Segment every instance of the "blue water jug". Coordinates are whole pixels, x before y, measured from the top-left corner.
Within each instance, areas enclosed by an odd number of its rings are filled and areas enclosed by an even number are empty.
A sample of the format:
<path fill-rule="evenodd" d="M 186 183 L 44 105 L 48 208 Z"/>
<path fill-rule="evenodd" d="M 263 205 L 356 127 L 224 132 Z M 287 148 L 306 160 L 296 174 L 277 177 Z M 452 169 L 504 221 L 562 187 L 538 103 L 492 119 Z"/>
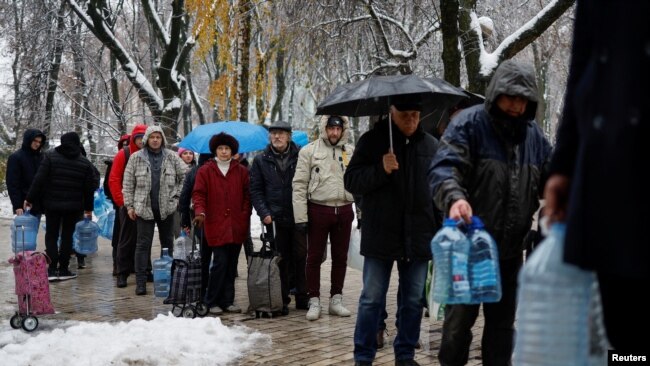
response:
<path fill-rule="evenodd" d="M 445 219 L 443 226 L 436 234 L 431 242 L 431 248 L 434 260 L 434 266 L 435 272 L 433 292 L 432 296 L 434 301 L 441 304 L 454 304 L 466 302 L 470 300 L 469 286 L 463 287 L 462 280 L 467 281 L 467 256 L 469 248 L 469 242 L 466 236 L 458 227 L 458 223 L 451 219 Z M 452 275 L 452 271 L 456 271 L 458 286 L 453 287 Z M 455 269 L 453 263 L 454 259 L 451 258 L 455 255 Z M 465 253 L 465 259 L 462 258 L 462 253 Z M 456 248 L 456 254 L 454 254 L 454 248 Z"/>
<path fill-rule="evenodd" d="M 485 230 L 484 225 L 478 216 L 473 216 L 468 235 L 471 243 L 469 259 L 469 273 L 471 293 L 471 302 L 476 304 L 484 302 L 497 302 L 501 299 L 502 291 L 500 277 L 498 252 L 496 243 L 489 233 Z"/>
<path fill-rule="evenodd" d="M 167 297 L 169 292 L 171 274 L 172 258 L 169 256 L 167 248 L 163 248 L 161 257 L 153 261 L 154 289 L 154 295 L 157 297 Z"/>
<path fill-rule="evenodd" d="M 537 247 L 519 273 L 519 282 L 517 316 L 517 327 L 513 363 L 519 365 L 589 365 L 590 335 L 590 315 L 596 279 L 594 274 L 564 262 L 563 256 L 565 225 L 561 223 L 552 224 L 549 236 Z"/>
<path fill-rule="evenodd" d="M 16 216 L 11 227 L 12 251 L 15 253 L 22 251 L 32 251 L 36 250 L 37 242 L 37 236 L 39 228 L 39 219 L 29 213 L 29 210 L 25 210 L 23 214 Z"/>
<path fill-rule="evenodd" d="M 95 253 L 98 249 L 97 240 L 99 233 L 99 226 L 88 218 L 87 217 L 75 224 L 75 231 L 73 235 L 73 247 L 76 253 L 86 255 Z"/>

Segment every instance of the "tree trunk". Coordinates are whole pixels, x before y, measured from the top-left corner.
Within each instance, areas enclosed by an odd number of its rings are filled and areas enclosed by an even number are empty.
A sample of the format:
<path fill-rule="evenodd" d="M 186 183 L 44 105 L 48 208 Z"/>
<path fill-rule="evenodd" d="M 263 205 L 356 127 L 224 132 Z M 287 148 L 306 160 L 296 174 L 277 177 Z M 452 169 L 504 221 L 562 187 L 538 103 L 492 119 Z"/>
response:
<path fill-rule="evenodd" d="M 46 100 L 43 132 L 49 139 L 50 135 L 51 125 L 55 94 L 58 86 L 58 78 L 63 50 L 64 50 L 65 22 L 65 13 L 66 3 L 62 2 L 57 13 L 57 32 L 55 36 L 52 54 L 52 60 L 50 68 Z"/>
<path fill-rule="evenodd" d="M 461 37 L 463 52 L 468 79 L 468 85 L 467 89 L 472 92 L 484 95 L 484 91 L 487 84 L 485 79 L 481 77 L 480 70 L 481 70 L 480 57 L 479 37 L 475 31 L 471 29 L 471 22 L 470 13 L 475 11 L 476 5 L 476 0 L 460 0 L 459 27 Z"/>
<path fill-rule="evenodd" d="M 440 0 L 441 22 L 441 27 L 443 43 L 443 49 L 442 56 L 444 71 L 444 79 L 448 82 L 456 86 L 460 86 L 460 72 L 461 54 L 458 46 L 459 40 L 458 18 L 459 14 L 459 5 L 458 0 Z"/>
<path fill-rule="evenodd" d="M 111 92 L 110 97 L 110 104 L 113 111 L 118 120 L 118 128 L 120 136 L 121 136 L 127 133 L 127 125 L 124 113 L 120 105 L 120 98 L 119 83 L 117 77 L 117 60 L 111 52 L 110 57 L 110 86 Z"/>
<path fill-rule="evenodd" d="M 239 7 L 240 24 L 238 40 L 238 63 L 237 98 L 239 105 L 239 114 L 238 118 L 243 121 L 248 121 L 249 82 L 250 66 L 250 53 L 251 31 L 251 14 L 252 8 L 250 0 L 241 0 Z"/>
<path fill-rule="evenodd" d="M 282 102 L 286 91 L 285 68 L 284 62 L 285 56 L 285 44 L 281 40 L 276 57 L 276 99 L 272 109 L 271 117 L 271 121 L 283 120 L 282 106 Z"/>

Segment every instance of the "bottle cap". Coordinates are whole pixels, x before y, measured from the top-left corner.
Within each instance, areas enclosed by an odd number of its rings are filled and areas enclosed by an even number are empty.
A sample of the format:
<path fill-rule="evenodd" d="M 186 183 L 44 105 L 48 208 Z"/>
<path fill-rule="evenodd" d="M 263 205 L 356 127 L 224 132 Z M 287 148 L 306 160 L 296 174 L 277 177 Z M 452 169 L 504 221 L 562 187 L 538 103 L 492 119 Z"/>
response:
<path fill-rule="evenodd" d="M 450 218 L 446 218 L 443 223 L 443 226 L 448 227 L 454 227 L 458 225 L 457 221 Z"/>
<path fill-rule="evenodd" d="M 481 219 L 477 216 L 472 216 L 472 221 L 470 225 L 470 229 L 483 229 L 484 227 L 484 225 Z"/>

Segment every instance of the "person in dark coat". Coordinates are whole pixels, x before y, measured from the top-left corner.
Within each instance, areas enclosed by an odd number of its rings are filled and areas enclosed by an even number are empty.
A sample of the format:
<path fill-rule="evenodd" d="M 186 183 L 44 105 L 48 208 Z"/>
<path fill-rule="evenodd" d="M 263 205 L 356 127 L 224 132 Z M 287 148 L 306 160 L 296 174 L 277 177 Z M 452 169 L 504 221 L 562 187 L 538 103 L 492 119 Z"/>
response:
<path fill-rule="evenodd" d="M 472 214 L 480 217 L 488 231 L 497 243 L 503 295 L 498 303 L 483 303 L 485 323 L 482 341 L 482 360 L 487 365 L 509 365 L 513 349 L 514 325 L 516 305 L 517 275 L 523 262 L 524 239 L 531 227 L 533 216 L 538 209 L 544 172 L 550 159 L 551 147 L 534 119 L 537 107 L 538 92 L 533 67 L 508 59 L 498 67 L 487 88 L 485 103 L 462 110 L 451 122 L 442 137 L 441 146 L 432 162 L 428 173 L 431 191 L 437 207 L 441 208 L 451 219 L 471 222 Z M 438 357 L 442 365 L 463 365 L 467 363 L 472 334 L 471 329 L 477 317 L 481 305 L 446 305 L 442 339 Z"/>
<path fill-rule="evenodd" d="M 306 237 L 295 230 L 292 200 L 292 182 L 297 164 L 299 148 L 291 139 L 291 125 L 283 121 L 276 121 L 269 128 L 269 137 L 270 143 L 266 148 L 263 153 L 256 156 L 250 169 L 251 183 L 250 187 L 252 204 L 263 223 L 267 226 L 267 233 L 273 233 L 274 243 L 282 258 L 279 264 L 281 277 L 281 287 L 284 304 L 283 309 L 283 314 L 288 314 L 289 294 L 290 286 L 289 281 L 291 262 L 296 270 L 295 276 L 296 286 L 296 308 L 307 310 L 309 298 L 307 294 L 305 274 L 306 256 Z M 275 232 L 273 232 L 273 223 L 275 223 Z"/>
<path fill-rule="evenodd" d="M 52 280 L 76 278 L 76 274 L 70 271 L 68 267 L 72 250 L 72 237 L 76 224 L 82 216 L 91 218 L 94 201 L 93 197 L 95 181 L 95 174 L 91 162 L 82 155 L 81 150 L 80 137 L 74 132 L 69 132 L 61 135 L 61 145 L 46 153 L 26 198 L 25 206 L 30 207 L 32 202 L 42 200 L 46 214 L 46 232 L 45 236 L 46 252 L 51 261 L 48 271 L 48 278 Z M 61 244 L 59 249 L 56 243 L 61 236 Z"/>
<path fill-rule="evenodd" d="M 354 338 L 354 358 L 358 365 L 371 364 L 376 355 L 378 328 L 384 308 L 392 268 L 395 261 L 399 272 L 398 331 L 393 345 L 397 365 L 414 365 L 414 350 L 419 337 L 423 306 L 421 301 L 429 262 L 431 258 L 430 242 L 437 228 L 435 210 L 428 185 L 426 171 L 437 149 L 438 141 L 423 130 L 420 124 L 421 100 L 411 97 L 396 97 L 390 109 L 392 119 L 393 151 L 389 150 L 389 128 L 387 119 L 378 122 L 372 130 L 361 136 L 344 176 L 345 189 L 353 194 L 362 196 L 363 222 L 361 240 L 361 253 L 364 257 L 363 278 L 363 288 L 359 302 Z"/>
<path fill-rule="evenodd" d="M 117 251 L 119 239 L 119 235 L 121 227 L 118 213 L 120 208 L 115 202 L 110 190 L 110 186 L 109 184 L 111 171 L 113 163 L 113 159 L 107 159 L 103 161 L 106 166 L 103 184 L 103 189 L 107 198 L 111 200 L 114 209 L 116 213 L 112 234 L 111 247 L 112 245 L 113 273 L 112 271 L 113 276 L 117 276 Z M 128 146 L 130 138 L 129 133 L 121 136 L 116 147 L 118 152 L 125 146 Z"/>
<path fill-rule="evenodd" d="M 605 328 L 611 345 L 617 350 L 646 352 L 650 343 L 647 336 L 640 335 L 650 324 L 650 318 L 646 303 L 632 297 L 650 287 L 650 244 L 643 228 L 650 222 L 650 203 L 645 168 L 650 160 L 648 144 L 650 140 L 650 31 L 646 18 L 650 11 L 650 2 L 642 0 L 626 1 L 624 5 L 610 1 L 580 1 L 577 6 L 572 56 L 563 113 L 558 132 L 556 149 L 551 162 L 551 175 L 545 188 L 546 212 L 551 221 L 567 221 L 564 258 L 566 262 L 597 273 L 603 307 Z"/>
<path fill-rule="evenodd" d="M 6 183 L 8 192 L 12 205 L 13 212 L 17 215 L 22 215 L 24 203 L 26 197 L 43 157 L 41 150 L 46 141 L 46 137 L 39 129 L 27 129 L 23 135 L 23 141 L 20 149 L 10 155 L 7 162 Z M 40 217 L 42 210 L 40 202 L 33 202 L 33 206 L 31 209 L 31 214 Z"/>

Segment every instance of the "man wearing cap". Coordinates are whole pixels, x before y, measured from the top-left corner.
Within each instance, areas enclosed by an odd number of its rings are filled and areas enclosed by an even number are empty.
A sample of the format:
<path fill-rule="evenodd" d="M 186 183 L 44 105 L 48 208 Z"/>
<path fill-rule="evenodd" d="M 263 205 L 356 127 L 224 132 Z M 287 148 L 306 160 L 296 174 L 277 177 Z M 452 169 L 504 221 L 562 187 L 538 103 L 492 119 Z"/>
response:
<path fill-rule="evenodd" d="M 52 281 L 76 278 L 76 273 L 71 272 L 68 267 L 72 250 L 73 233 L 76 224 L 82 216 L 92 217 L 94 185 L 96 184 L 94 168 L 91 162 L 83 155 L 79 136 L 74 132 L 69 132 L 61 135 L 61 144 L 54 149 L 46 153 L 33 181 L 25 202 L 25 208 L 31 208 L 31 203 L 42 201 L 46 214 L 46 232 L 45 236 L 46 252 L 50 260 L 48 272 L 48 279 Z M 56 243 L 61 238 L 60 249 Z"/>
<path fill-rule="evenodd" d="M 116 221 L 119 221 L 120 228 L 117 241 L 116 260 L 115 270 L 117 275 L 116 285 L 121 288 L 126 287 L 129 274 L 134 271 L 134 262 L 137 234 L 136 223 L 128 218 L 127 208 L 124 205 L 123 186 L 124 174 L 126 166 L 131 156 L 142 148 L 142 140 L 147 127 L 146 125 L 135 125 L 131 133 L 131 137 L 126 145 L 115 154 L 109 177 L 109 186 L 114 205 L 118 206 Z"/>
<path fill-rule="evenodd" d="M 177 228 L 173 228 L 173 214 L 177 211 L 178 201 L 185 177 L 186 165 L 175 152 L 167 148 L 166 138 L 161 127 L 153 125 L 148 127 L 142 139 L 143 143 L 143 148 L 132 155 L 125 168 L 123 186 L 124 206 L 127 210 L 128 219 L 135 222 L 137 235 L 135 251 L 136 295 L 146 295 L 147 269 L 151 256 L 151 250 L 155 226 L 157 226 L 161 248 L 168 248 L 171 257 L 173 253 L 173 233 Z"/>
<path fill-rule="evenodd" d="M 291 139 L 291 125 L 283 121 L 276 121 L 269 128 L 269 143 L 263 153 L 256 156 L 250 169 L 251 183 L 250 187 L 252 204 L 263 223 L 267 226 L 267 232 L 273 232 L 275 246 L 281 255 L 280 268 L 282 294 L 284 303 L 283 314 L 288 314 L 289 294 L 289 273 L 292 262 L 296 271 L 295 275 L 296 291 L 296 309 L 308 310 L 308 301 L 305 278 L 306 244 L 306 236 L 296 231 L 294 227 L 294 218 L 292 202 L 292 183 L 298 158 L 299 148 Z"/>
<path fill-rule="evenodd" d="M 431 258 L 430 242 L 439 225 L 429 189 L 426 171 L 437 149 L 438 143 L 436 139 L 424 131 L 420 125 L 420 113 L 422 106 L 419 97 L 392 97 L 389 111 L 391 119 L 385 118 L 376 123 L 372 130 L 361 136 L 352 159 L 345 174 L 345 188 L 354 194 L 362 195 L 362 209 L 364 213 L 361 240 L 361 253 L 364 257 L 363 287 L 359 302 L 354 338 L 354 358 L 357 365 L 371 365 L 377 350 L 377 336 L 394 262 L 397 262 L 399 276 L 397 322 L 397 335 L 393 343 L 396 365 L 417 365 L 414 360 L 414 350 L 419 337 L 423 305 L 421 301 L 429 262 Z M 392 131 L 392 152 L 390 148 L 390 127 Z"/>
<path fill-rule="evenodd" d="M 442 137 L 441 146 L 428 171 L 431 190 L 435 202 L 451 219 L 471 222 L 472 214 L 480 217 L 486 229 L 496 241 L 498 247 L 502 297 L 499 302 L 482 304 L 485 323 L 482 340 L 482 360 L 485 365 L 511 365 L 516 307 L 517 276 L 523 262 L 524 239 L 531 227 L 533 216 L 539 206 L 539 199 L 543 184 L 542 179 L 552 148 L 534 119 L 537 107 L 538 93 L 534 68 L 528 64 L 508 60 L 499 65 L 486 90 L 485 103 L 462 110 L 451 122 Z M 478 316 L 481 305 L 446 305 L 441 344 L 438 359 L 442 365 L 463 365 L 467 363 L 472 337 L 472 328 Z"/>
<path fill-rule="evenodd" d="M 352 223 L 354 216 L 352 205 L 354 201 L 352 194 L 344 190 L 343 177 L 353 152 L 353 146 L 348 144 L 349 126 L 347 118 L 339 116 L 322 116 L 320 124 L 320 137 L 300 150 L 293 182 L 293 207 L 296 230 L 308 234 L 306 269 L 307 288 L 309 299 L 309 309 L 306 316 L 309 321 L 319 319 L 321 310 L 320 297 L 320 269 L 329 236 L 331 247 L 332 266 L 329 315 L 350 316 L 351 312 L 342 305 L 342 293 L 347 265 L 347 257 Z"/>

